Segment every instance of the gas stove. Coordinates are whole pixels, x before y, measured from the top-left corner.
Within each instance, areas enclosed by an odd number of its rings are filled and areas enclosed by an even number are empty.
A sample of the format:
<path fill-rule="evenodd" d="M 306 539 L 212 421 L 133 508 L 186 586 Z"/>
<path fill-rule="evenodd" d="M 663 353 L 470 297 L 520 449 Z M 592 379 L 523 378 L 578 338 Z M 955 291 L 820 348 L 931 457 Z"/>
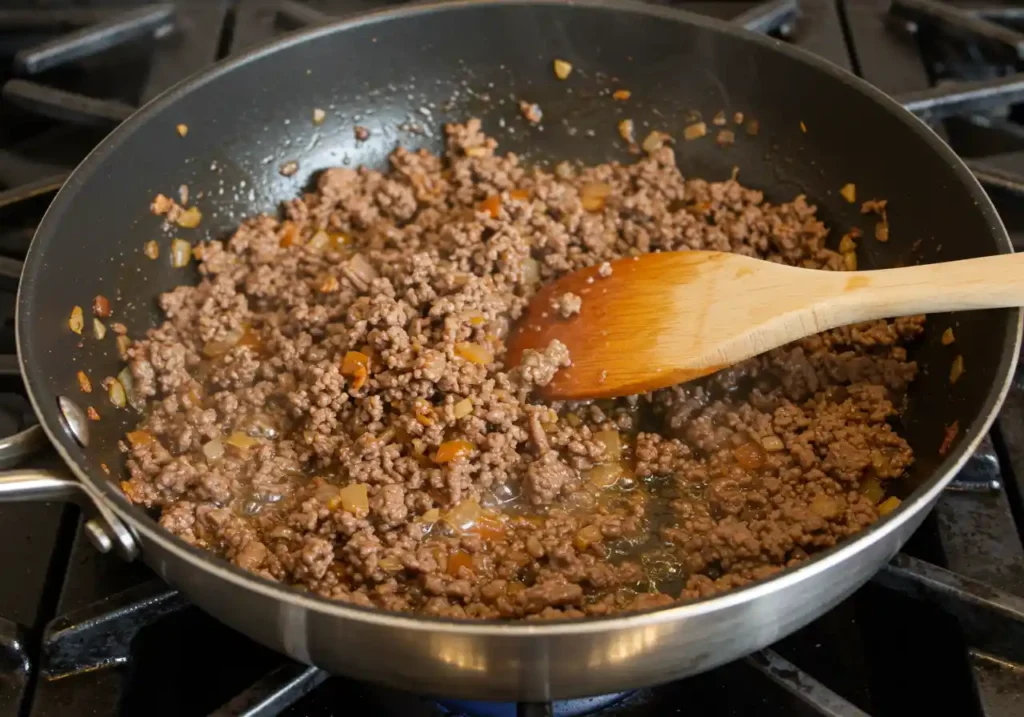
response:
<path fill-rule="evenodd" d="M 577 715 L 628 716 L 684 714 L 699 710 L 702 715 L 904 715 L 945 711 L 960 716 L 1010 717 L 1024 711 L 1024 379 L 1021 372 L 988 439 L 947 490 L 936 509 L 898 557 L 868 585 L 819 620 L 763 652 L 687 680 L 628 693 L 548 704 L 469 703 L 407 693 L 323 673 L 275 654 L 205 616 L 142 565 L 96 551 L 76 507 L 49 504 L 0 504 L 0 687 L 0 717 L 123 715 L 324 717 L 337 714 L 430 716 L 453 715 Z M 163 2 L 114 0 L 5 1 L 0 9 L 0 403 L 0 466 L 53 464 L 58 460 L 36 425 L 17 371 L 13 325 L 20 264 L 43 210 L 75 164 L 109 131 L 141 104 L 193 72 L 297 28 L 392 4 L 394 0 L 182 0 Z M 1024 249 L 1024 2 L 967 3 L 918 0 L 776 0 L 769 2 L 682 2 L 660 0 L 783 38 L 859 75 L 889 93 L 932 126 L 967 162 L 996 204 L 1018 250 Z"/>

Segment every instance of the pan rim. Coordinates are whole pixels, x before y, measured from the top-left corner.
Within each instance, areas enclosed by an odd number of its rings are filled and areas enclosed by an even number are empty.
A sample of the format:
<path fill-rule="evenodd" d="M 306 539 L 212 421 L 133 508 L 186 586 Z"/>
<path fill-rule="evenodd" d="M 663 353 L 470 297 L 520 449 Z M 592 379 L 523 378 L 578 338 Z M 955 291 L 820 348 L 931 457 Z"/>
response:
<path fill-rule="evenodd" d="M 24 281 L 43 260 L 40 246 L 60 223 L 62 211 L 73 201 L 76 190 L 92 177 L 104 159 L 118 148 L 122 140 L 182 96 L 246 64 L 317 38 L 392 20 L 481 8 L 476 0 L 454 0 L 372 12 L 307 29 L 217 63 L 201 73 L 185 79 L 160 94 L 113 131 L 77 167 L 46 210 L 28 250 L 17 297 L 16 334 L 19 360 L 30 401 L 51 443 L 79 481 L 109 504 L 118 517 L 153 543 L 210 576 L 318 614 L 410 630 L 509 638 L 613 632 L 684 620 L 737 607 L 798 584 L 832 568 L 897 531 L 934 503 L 940 492 L 975 451 L 991 425 L 1011 385 L 1024 329 L 1024 309 L 1007 310 L 1016 313 L 1015 331 L 1003 341 L 999 367 L 1003 379 L 990 387 L 982 411 L 965 433 L 971 435 L 894 512 L 844 542 L 770 578 L 703 600 L 621 615 L 552 621 L 538 625 L 519 621 L 440 618 L 364 607 L 338 602 L 249 573 L 208 552 L 186 544 L 129 503 L 113 483 L 101 476 L 93 476 L 70 455 L 58 434 L 58 420 L 52 407 L 48 412 L 39 401 L 26 346 L 29 327 L 22 317 L 23 293 L 32 294 L 35 285 Z M 926 125 L 884 93 L 858 77 L 805 50 L 722 21 L 678 9 L 626 0 L 574 0 L 571 5 L 587 9 L 630 12 L 696 26 L 779 52 L 808 65 L 872 99 L 914 131 L 940 156 L 945 158 L 988 222 L 1001 254 L 1013 252 L 1009 237 L 990 199 L 962 160 Z M 490 6 L 565 6 L 564 0 L 498 0 Z"/>

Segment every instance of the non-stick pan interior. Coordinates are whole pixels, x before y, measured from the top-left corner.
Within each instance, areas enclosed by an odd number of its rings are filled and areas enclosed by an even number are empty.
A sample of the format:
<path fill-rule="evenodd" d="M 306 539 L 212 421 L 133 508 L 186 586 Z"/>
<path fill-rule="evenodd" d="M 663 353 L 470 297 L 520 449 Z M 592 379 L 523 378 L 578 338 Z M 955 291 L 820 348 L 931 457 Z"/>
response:
<path fill-rule="evenodd" d="M 738 168 L 740 179 L 778 202 L 806 193 L 832 231 L 833 247 L 852 226 L 864 230 L 859 266 L 869 268 L 958 259 L 1009 250 L 1005 236 L 987 201 L 951 153 L 938 151 L 935 137 L 876 96 L 854 89 L 849 76 L 795 59 L 793 50 L 658 9 L 611 5 L 465 4 L 323 29 L 254 54 L 173 90 L 116 131 L 73 177 L 53 205 L 34 242 L 21 289 L 19 334 L 24 365 L 33 394 L 46 411 L 64 394 L 101 411 L 87 452 L 63 435 L 62 444 L 98 478 L 105 462 L 116 476 L 124 468 L 116 444 L 131 416 L 108 406 L 98 384 L 121 369 L 113 339 L 79 338 L 68 329 L 68 316 L 75 304 L 88 308 L 97 293 L 110 298 L 116 316 L 137 337 L 160 318 L 154 299 L 159 292 L 198 277 L 192 270 L 173 269 L 168 259 L 170 238 L 205 239 L 226 236 L 245 215 L 275 211 L 277 204 L 309 187 L 319 170 L 334 165 L 385 167 L 387 154 L 397 145 L 442 149 L 442 123 L 479 116 L 504 149 L 522 154 L 524 161 L 633 161 L 616 129 L 620 119 L 632 119 L 641 138 L 655 128 L 676 137 L 678 162 L 684 174 L 722 180 Z M 1009 365 L 1017 329 L 1018 311 L 991 311 L 932 317 L 915 355 L 923 368 L 906 405 L 903 429 L 918 452 L 908 489 L 938 468 L 944 428 L 958 421 L 961 441 L 991 405 Z M 148 206 L 158 191 L 173 196 L 184 183 L 204 216 L 200 228 L 164 232 Z M 888 199 L 889 242 L 873 239 L 874 216 L 860 214 L 860 200 Z M 736 143 L 719 147 L 711 119 L 724 110 Z M 541 105 L 543 125 L 532 128 L 519 113 L 519 100 Z M 699 116 L 708 123 L 708 136 L 685 142 L 682 130 Z M 570 61 L 575 70 L 562 82 L 551 72 L 554 57 Z M 80 368 L 92 376 L 96 393 L 83 395 L 74 376 Z M 954 387 L 949 381 L 950 363 L 961 353 L 966 371 Z M 146 259 L 142 246 L 155 238 L 162 246 L 159 260 Z M 838 191 L 851 182 L 859 200 L 851 205 Z M 942 347 L 940 335 L 952 325 L 958 341 Z M 297 160 L 298 173 L 283 177 L 278 167 Z M 615 101 L 610 92 L 622 88 L 631 92 L 629 101 Z M 370 139 L 357 142 L 355 126 L 367 127 Z M 327 115 L 318 127 L 312 119 L 318 107 Z"/>

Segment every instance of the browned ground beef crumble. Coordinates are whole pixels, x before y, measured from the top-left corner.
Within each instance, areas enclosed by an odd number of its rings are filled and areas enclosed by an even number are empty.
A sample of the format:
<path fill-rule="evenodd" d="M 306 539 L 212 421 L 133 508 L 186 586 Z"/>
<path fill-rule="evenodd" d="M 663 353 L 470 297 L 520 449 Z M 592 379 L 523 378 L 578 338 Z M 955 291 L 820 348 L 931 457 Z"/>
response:
<path fill-rule="evenodd" d="M 646 251 L 718 249 L 812 268 L 842 269 L 843 258 L 825 247 L 827 231 L 803 196 L 776 206 L 736 181 L 710 182 L 682 177 L 667 146 L 631 165 L 524 167 L 515 155 L 500 156 L 476 120 L 447 128 L 447 156 L 396 149 L 390 174 L 337 167 L 321 173 L 317 192 L 287 203 L 282 219 L 262 215 L 245 221 L 228 241 L 203 244 L 200 285 L 179 287 L 159 299 L 168 319 L 128 351 L 136 394 L 149 402 L 128 458 L 130 500 L 159 509 L 165 529 L 260 575 L 356 604 L 455 617 L 559 618 L 641 609 L 705 596 L 767 577 L 875 522 L 885 481 L 904 473 L 913 451 L 889 424 L 916 370 L 903 345 L 921 334 L 924 316 L 845 327 L 800 341 L 695 383 L 611 402 L 542 405 L 529 399 L 532 386 L 545 383 L 568 358 L 558 344 L 511 370 L 502 365 L 503 339 L 536 286 L 570 271 Z M 584 211 L 579 190 L 597 181 L 611 186 L 603 207 Z"/>

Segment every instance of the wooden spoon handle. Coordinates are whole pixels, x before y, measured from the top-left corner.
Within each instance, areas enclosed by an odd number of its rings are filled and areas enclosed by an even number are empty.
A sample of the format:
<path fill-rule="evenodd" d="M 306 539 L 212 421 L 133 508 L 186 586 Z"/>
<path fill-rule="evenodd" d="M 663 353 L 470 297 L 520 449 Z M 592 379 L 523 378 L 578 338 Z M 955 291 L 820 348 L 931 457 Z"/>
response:
<path fill-rule="evenodd" d="M 829 316 L 824 323 L 839 325 L 883 318 L 929 313 L 1024 306 L 1024 254 L 1010 254 L 901 268 L 859 272 L 836 278 L 832 297 L 822 297 L 814 309 Z"/>

